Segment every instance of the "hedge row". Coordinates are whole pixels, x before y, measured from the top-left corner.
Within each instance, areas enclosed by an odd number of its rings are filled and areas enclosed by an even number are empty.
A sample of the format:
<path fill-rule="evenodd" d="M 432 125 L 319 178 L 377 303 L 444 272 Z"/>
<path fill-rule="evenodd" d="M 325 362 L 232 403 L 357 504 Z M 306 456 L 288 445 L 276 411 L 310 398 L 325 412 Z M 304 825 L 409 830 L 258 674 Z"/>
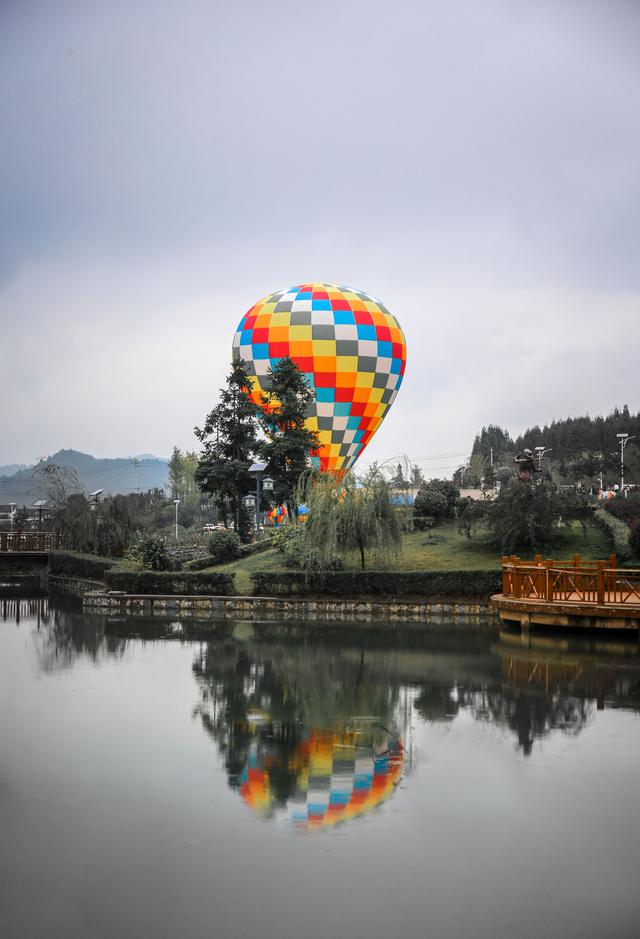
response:
<path fill-rule="evenodd" d="M 418 571 L 414 572 L 370 571 L 308 572 L 297 571 L 275 572 L 255 572 L 250 575 L 255 596 L 328 595 L 346 598 L 357 595 L 380 596 L 395 598 L 411 596 L 430 597 L 462 597 L 485 598 L 502 590 L 501 571 L 465 570 L 461 571 Z"/>
<path fill-rule="evenodd" d="M 229 595 L 234 592 L 234 574 L 215 572 L 200 573 L 188 571 L 170 571 L 166 572 L 109 570 L 103 577 L 110 589 L 132 594 L 215 595 L 213 596 Z"/>
<path fill-rule="evenodd" d="M 627 524 L 605 510 L 599 507 L 594 513 L 594 520 L 608 535 L 611 540 L 612 547 L 619 561 L 622 562 L 629 560 L 632 555 L 632 549 L 630 541 L 630 530 Z"/>
<path fill-rule="evenodd" d="M 48 574 L 98 580 L 103 580 L 106 571 L 116 563 L 116 559 L 111 559 L 83 554 L 61 551 L 53 551 L 49 552 Z"/>

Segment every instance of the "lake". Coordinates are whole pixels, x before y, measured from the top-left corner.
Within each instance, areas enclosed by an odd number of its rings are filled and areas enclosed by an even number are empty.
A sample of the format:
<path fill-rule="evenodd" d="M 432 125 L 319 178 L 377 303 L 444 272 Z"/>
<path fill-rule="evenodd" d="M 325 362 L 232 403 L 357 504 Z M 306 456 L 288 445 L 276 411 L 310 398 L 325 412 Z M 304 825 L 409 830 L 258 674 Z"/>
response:
<path fill-rule="evenodd" d="M 532 634 L 528 640 L 496 628 L 427 627 L 423 630 L 257 626 L 245 623 L 213 625 L 206 638 L 188 638 L 188 622 L 86 616 L 64 601 L 0 599 L 0 934 L 4 937 L 311 937 L 637 937 L 640 926 L 640 646 L 637 640 Z"/>

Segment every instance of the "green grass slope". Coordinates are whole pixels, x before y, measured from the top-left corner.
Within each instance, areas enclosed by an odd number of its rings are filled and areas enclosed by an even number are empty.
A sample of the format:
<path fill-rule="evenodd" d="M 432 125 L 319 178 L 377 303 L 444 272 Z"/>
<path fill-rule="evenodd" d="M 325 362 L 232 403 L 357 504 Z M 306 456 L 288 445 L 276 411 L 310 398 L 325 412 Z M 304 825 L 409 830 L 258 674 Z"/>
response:
<path fill-rule="evenodd" d="M 418 532 L 407 533 L 403 538 L 402 551 L 384 564 L 385 569 L 404 571 L 437 570 L 483 570 L 500 569 L 500 553 L 485 544 L 486 533 L 480 529 L 470 540 L 458 532 L 457 522 L 451 521 L 433 529 L 432 533 Z M 575 523 L 571 527 L 559 529 L 553 543 L 545 553 L 545 557 L 567 559 L 578 553 L 586 559 L 607 558 L 611 552 L 610 543 L 605 533 L 595 525 L 587 525 L 586 537 L 579 524 Z M 273 549 L 214 568 L 219 571 L 227 571 L 236 575 L 236 592 L 241 595 L 251 594 L 250 574 L 254 571 L 281 571 L 286 569 L 283 556 L 280 552 Z M 348 560 L 346 568 L 359 569 L 358 559 L 354 556 Z M 382 566 L 371 556 L 368 566 L 374 570 Z"/>

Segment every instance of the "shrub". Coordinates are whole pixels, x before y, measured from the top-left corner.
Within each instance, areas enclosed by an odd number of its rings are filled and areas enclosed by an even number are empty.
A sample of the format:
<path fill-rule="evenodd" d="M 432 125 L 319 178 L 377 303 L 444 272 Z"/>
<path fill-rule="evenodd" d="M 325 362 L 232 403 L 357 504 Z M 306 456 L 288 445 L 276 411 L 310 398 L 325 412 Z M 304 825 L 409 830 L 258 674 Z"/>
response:
<path fill-rule="evenodd" d="M 635 558 L 640 559 L 640 525 L 636 525 L 631 534 L 630 539 L 630 544 L 634 559 Z"/>
<path fill-rule="evenodd" d="M 239 536 L 233 531 L 225 529 L 219 529 L 214 531 L 209 539 L 208 546 L 208 551 L 211 558 L 210 563 L 216 564 L 234 560 L 239 556 L 240 552 L 241 542 Z"/>
<path fill-rule="evenodd" d="M 129 553 L 131 558 L 140 562 L 145 570 L 156 571 L 167 571 L 171 566 L 171 561 L 167 552 L 165 541 L 160 537 L 150 534 L 145 534 L 138 537 L 134 543 Z"/>
<path fill-rule="evenodd" d="M 640 496 L 635 494 L 627 498 L 619 497 L 604 504 L 605 511 L 611 515 L 626 523 L 632 529 L 640 524 Z"/>
<path fill-rule="evenodd" d="M 215 572 L 200 573 L 191 571 L 170 572 L 109 570 L 105 575 L 105 579 L 110 589 L 133 594 L 145 594 L 210 595 L 219 596 L 232 594 L 234 586 L 234 575 L 229 573 Z"/>
<path fill-rule="evenodd" d="M 354 596 L 417 597 L 468 597 L 485 598 L 501 590 L 502 579 L 500 571 L 413 571 L 409 572 L 381 571 L 315 571 L 255 572 L 251 574 L 254 594 L 267 596 L 316 595 L 338 596 L 347 599 Z"/>
<path fill-rule="evenodd" d="M 610 537 L 613 549 L 616 554 L 619 561 L 626 561 L 631 557 L 632 551 L 632 546 L 630 540 L 630 530 L 626 524 L 602 508 L 598 508 L 594 513 L 593 518 L 608 535 Z"/>

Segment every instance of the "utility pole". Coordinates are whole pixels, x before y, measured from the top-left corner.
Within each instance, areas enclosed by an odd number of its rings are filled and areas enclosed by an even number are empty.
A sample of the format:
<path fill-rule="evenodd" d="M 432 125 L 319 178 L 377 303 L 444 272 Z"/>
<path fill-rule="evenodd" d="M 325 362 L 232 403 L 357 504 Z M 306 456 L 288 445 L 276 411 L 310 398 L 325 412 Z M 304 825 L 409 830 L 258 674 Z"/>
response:
<path fill-rule="evenodd" d="M 635 439 L 635 437 L 625 433 L 618 433 L 617 436 L 620 448 L 620 455 L 621 491 L 626 499 L 627 495 L 624 485 L 624 451 L 626 446 L 630 440 Z"/>

